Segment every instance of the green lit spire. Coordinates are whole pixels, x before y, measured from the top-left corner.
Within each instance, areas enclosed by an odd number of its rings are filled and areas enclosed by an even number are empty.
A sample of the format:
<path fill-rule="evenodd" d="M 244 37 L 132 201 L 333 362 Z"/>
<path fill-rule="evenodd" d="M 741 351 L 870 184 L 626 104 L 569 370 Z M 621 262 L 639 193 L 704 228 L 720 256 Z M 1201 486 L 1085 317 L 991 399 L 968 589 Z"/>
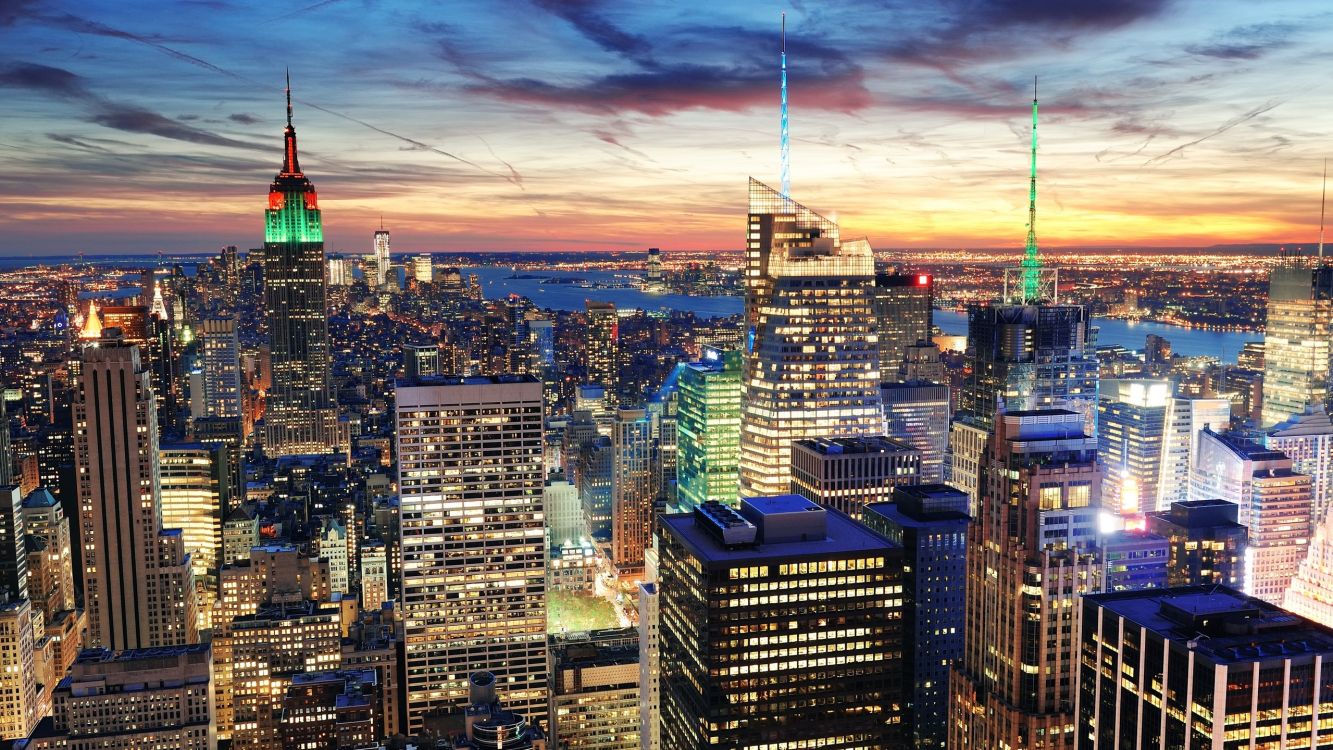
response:
<path fill-rule="evenodd" d="M 1032 104 L 1032 129 L 1028 229 L 1024 256 L 1021 263 L 1023 284 L 1023 302 L 1027 305 L 1038 301 L 1041 262 L 1039 258 L 1035 232 L 1037 185 L 1036 159 L 1037 155 L 1037 132 L 1038 102 L 1036 92 L 1037 80 L 1034 76 L 1034 98 Z"/>

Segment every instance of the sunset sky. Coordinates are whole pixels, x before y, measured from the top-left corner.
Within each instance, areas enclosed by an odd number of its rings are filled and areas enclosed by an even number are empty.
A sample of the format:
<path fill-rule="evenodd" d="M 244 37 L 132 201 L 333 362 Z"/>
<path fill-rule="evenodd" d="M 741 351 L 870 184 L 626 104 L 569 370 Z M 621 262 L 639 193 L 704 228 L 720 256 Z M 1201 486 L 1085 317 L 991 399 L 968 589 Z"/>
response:
<path fill-rule="evenodd" d="M 643 2 L 532 0 L 426 3 L 326 0 L 320 2 L 0 0 L 0 255 L 211 251 L 224 244 L 260 245 L 266 189 L 281 161 L 283 68 L 291 67 L 302 166 L 319 191 L 329 251 L 365 251 L 382 214 L 398 251 L 739 248 L 743 241 L 747 175 L 778 183 L 778 14 L 787 12 L 794 198 L 839 220 L 845 237 L 867 235 L 876 247 L 1018 246 L 1025 235 L 1031 83 L 1038 75 L 1042 115 L 1038 236 L 1044 246 L 1312 242 L 1318 233 L 1321 168 L 1333 145 L 1333 4 L 1277 0 L 857 0 L 846 2 Z"/>

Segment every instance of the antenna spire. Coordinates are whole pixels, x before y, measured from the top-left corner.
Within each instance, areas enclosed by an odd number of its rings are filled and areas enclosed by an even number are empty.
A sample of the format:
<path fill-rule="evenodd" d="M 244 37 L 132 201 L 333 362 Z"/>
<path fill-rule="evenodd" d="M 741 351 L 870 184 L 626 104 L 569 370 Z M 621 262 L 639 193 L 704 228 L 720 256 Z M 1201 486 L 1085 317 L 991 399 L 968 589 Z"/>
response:
<path fill-rule="evenodd" d="M 781 15 L 781 93 L 780 134 L 781 191 L 784 198 L 790 198 L 791 189 L 790 184 L 790 168 L 788 112 L 787 72 L 785 41 L 785 11 Z"/>
<path fill-rule="evenodd" d="M 1023 282 L 1023 298 L 1025 303 L 1036 303 L 1039 292 L 1041 263 L 1038 254 L 1035 228 L 1036 216 L 1037 178 L 1036 160 L 1037 156 L 1037 126 L 1038 114 L 1037 79 L 1034 75 L 1032 111 L 1032 133 L 1030 167 L 1029 212 L 1028 229 L 1024 257 L 1021 263 Z"/>
<path fill-rule="evenodd" d="M 1324 237 L 1325 217 L 1327 170 L 1328 161 L 1326 157 L 1324 161 L 1323 180 L 1321 190 L 1321 201 L 1320 228 L 1318 250 L 1318 258 L 1322 260 L 1324 253 Z"/>
<path fill-rule="evenodd" d="M 292 107 L 290 77 L 290 70 L 289 67 L 286 71 L 286 89 L 285 87 L 286 99 L 287 126 L 292 128 L 293 111 Z"/>

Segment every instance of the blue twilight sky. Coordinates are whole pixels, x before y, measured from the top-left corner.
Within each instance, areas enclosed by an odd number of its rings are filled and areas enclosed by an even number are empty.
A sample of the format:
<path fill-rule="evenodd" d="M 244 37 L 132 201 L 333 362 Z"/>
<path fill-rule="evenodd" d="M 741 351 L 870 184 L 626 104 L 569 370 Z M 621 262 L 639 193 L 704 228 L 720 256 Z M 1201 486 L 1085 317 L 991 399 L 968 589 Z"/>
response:
<path fill-rule="evenodd" d="M 1249 241 L 1310 242 L 1317 235 L 1321 162 L 1330 151 L 1333 3 L 1289 0 L 854 0 L 847 2 L 612 2 L 569 0 L 409 3 L 370 0 L 133 2 L 0 0 L 0 254 L 211 250 L 222 244 L 258 245 L 266 187 L 281 159 L 283 68 L 291 67 L 303 168 L 319 188 L 330 250 L 364 250 L 382 214 L 400 250 L 683 248 L 734 248 L 742 245 L 746 176 L 778 181 L 778 14 L 787 11 L 794 196 L 880 247 L 1021 245 L 1025 230 L 1031 81 L 1041 77 L 1040 238 L 1047 245 L 1188 245 Z"/>

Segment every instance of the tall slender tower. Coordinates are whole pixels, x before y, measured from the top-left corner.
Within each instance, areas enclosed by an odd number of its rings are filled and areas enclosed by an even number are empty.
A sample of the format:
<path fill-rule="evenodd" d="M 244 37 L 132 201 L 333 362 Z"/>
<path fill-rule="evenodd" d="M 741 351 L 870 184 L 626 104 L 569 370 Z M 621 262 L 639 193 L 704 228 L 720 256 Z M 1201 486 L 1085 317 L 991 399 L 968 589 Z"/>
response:
<path fill-rule="evenodd" d="M 381 227 L 374 232 L 373 249 L 373 256 L 375 267 L 374 286 L 379 287 L 387 281 L 390 268 L 390 232 L 383 227 L 383 223 L 381 218 Z"/>
<path fill-rule="evenodd" d="M 109 340 L 85 349 L 74 410 L 76 460 L 85 599 L 89 646 L 116 650 L 181 645 L 197 641 L 191 565 L 180 530 L 163 528 L 156 409 L 148 371 L 141 363 L 139 347 Z"/>
<path fill-rule="evenodd" d="M 264 447 L 269 456 L 335 452 L 342 447 L 337 420 L 337 410 L 329 380 L 330 354 L 326 304 L 325 265 L 321 216 L 314 187 L 300 169 L 288 81 L 287 94 L 287 119 L 283 166 L 270 187 L 266 217 L 264 255 L 265 301 L 272 358 L 272 384 L 266 399 Z"/>
<path fill-rule="evenodd" d="M 781 95 L 780 118 L 780 149 L 781 171 L 781 189 L 783 197 L 790 197 L 791 193 L 790 178 L 789 122 L 788 113 L 787 68 L 785 42 L 785 11 L 782 15 L 781 28 Z"/>
<path fill-rule="evenodd" d="M 1036 214 L 1037 178 L 1036 164 L 1038 104 L 1036 88 L 1036 78 L 1034 77 L 1034 96 L 1032 106 L 1032 118 L 1028 231 L 1026 241 L 1024 257 L 1021 263 L 1022 271 L 1022 286 L 1023 302 L 1029 304 L 1039 302 L 1040 272 L 1041 264 L 1038 254 L 1035 228 Z"/>

